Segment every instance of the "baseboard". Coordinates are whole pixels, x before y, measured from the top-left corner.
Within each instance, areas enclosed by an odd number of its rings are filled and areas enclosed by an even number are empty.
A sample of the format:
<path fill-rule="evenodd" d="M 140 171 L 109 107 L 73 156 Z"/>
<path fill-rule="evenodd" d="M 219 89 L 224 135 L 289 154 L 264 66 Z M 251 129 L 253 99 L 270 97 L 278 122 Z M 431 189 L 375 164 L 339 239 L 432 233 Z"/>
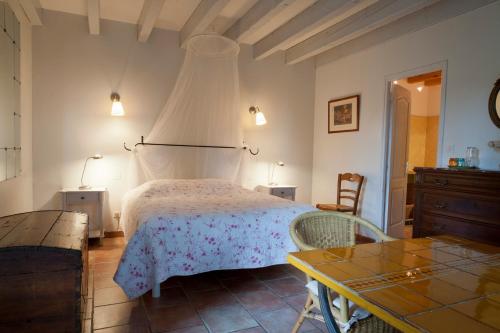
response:
<path fill-rule="evenodd" d="M 124 235 L 123 231 L 105 231 L 104 233 L 104 237 L 107 238 L 111 238 L 124 237 Z"/>

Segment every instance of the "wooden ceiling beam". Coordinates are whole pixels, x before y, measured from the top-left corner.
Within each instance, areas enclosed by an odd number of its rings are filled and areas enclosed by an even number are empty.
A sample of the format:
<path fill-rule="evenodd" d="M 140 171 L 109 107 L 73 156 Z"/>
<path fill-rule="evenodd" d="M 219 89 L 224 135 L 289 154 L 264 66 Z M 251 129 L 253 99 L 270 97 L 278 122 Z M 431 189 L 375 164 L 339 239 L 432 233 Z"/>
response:
<path fill-rule="evenodd" d="M 180 43 L 181 47 L 185 47 L 187 40 L 191 37 L 197 34 L 205 32 L 209 26 L 221 12 L 230 0 L 201 0 L 201 1 L 189 18 L 182 28 L 180 32 Z"/>
<path fill-rule="evenodd" d="M 253 50 L 254 58 L 258 60 L 262 59 L 280 50 L 288 48 L 341 21 L 378 1 L 379 0 L 362 0 L 358 1 L 342 0 L 320 0 L 312 5 L 283 25 L 253 45 Z"/>
<path fill-rule="evenodd" d="M 327 29 L 296 45 L 286 51 L 286 64 L 294 64 L 324 52 L 330 49 L 368 33 L 412 13 L 422 9 L 437 2 L 439 0 L 381 0 L 364 9 Z"/>
<path fill-rule="evenodd" d="M 434 78 L 425 80 L 424 82 L 424 86 L 434 86 L 441 85 L 442 80 L 441 77 L 437 77 L 439 78 Z"/>
<path fill-rule="evenodd" d="M 225 32 L 225 36 L 238 42 L 240 42 L 253 33 L 265 23 L 281 12 L 296 0 L 259 0 L 253 7 L 248 10 L 248 12 L 239 19 Z"/>
<path fill-rule="evenodd" d="M 441 71 L 439 70 L 440 71 L 436 71 L 415 76 L 409 77 L 405 80 L 410 84 L 427 81 L 427 80 L 434 79 L 440 79 L 441 77 Z"/>
<path fill-rule="evenodd" d="M 23 24 L 31 24 L 19 1 L 17 0 L 7 0 L 7 2 L 10 8 L 14 13 L 19 22 Z"/>
<path fill-rule="evenodd" d="M 166 0 L 145 0 L 142 9 L 138 22 L 138 41 L 142 42 L 146 42 L 151 34 L 155 24 L 161 12 L 161 10 Z"/>
<path fill-rule="evenodd" d="M 89 33 L 92 35 L 99 35 L 100 33 L 100 0 L 88 0 L 87 4 L 88 10 L 88 15 Z"/>
<path fill-rule="evenodd" d="M 329 63 L 376 45 L 380 44 L 392 39 L 400 37 L 406 34 L 412 33 L 466 13 L 479 8 L 496 2 L 497 0 L 442 0 L 434 4 L 375 30 L 331 49 L 315 58 L 317 65 L 321 65 Z"/>
<path fill-rule="evenodd" d="M 39 0 L 21 0 L 19 1 L 23 9 L 31 24 L 31 25 L 40 26 L 43 24 L 42 21 L 42 8 Z"/>

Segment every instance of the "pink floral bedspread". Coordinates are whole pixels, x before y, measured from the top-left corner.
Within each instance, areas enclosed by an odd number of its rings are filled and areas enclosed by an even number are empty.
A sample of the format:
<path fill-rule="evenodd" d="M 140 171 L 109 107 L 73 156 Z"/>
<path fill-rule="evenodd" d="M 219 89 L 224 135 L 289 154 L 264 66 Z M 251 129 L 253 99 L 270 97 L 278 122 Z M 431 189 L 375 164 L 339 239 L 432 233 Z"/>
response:
<path fill-rule="evenodd" d="M 263 267 L 270 265 L 285 263 L 287 253 L 296 249 L 289 235 L 289 224 L 297 215 L 315 209 L 311 206 L 294 202 L 266 194 L 248 190 L 223 180 L 204 179 L 202 180 L 158 180 L 146 183 L 131 191 L 125 197 L 122 218 L 128 243 L 115 274 L 114 279 L 130 298 L 137 297 L 152 289 L 153 285 L 164 281 L 172 276 L 190 275 L 213 270 Z"/>

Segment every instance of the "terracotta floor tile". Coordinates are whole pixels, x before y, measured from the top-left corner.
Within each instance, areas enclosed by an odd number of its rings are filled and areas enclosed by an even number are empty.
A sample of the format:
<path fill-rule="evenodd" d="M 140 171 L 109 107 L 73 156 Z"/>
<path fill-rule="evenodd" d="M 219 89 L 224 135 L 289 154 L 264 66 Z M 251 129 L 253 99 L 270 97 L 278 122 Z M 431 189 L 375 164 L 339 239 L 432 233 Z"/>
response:
<path fill-rule="evenodd" d="M 147 311 L 152 332 L 155 333 L 196 326 L 203 325 L 203 323 L 194 309 L 188 305 L 180 305 L 182 306 L 165 307 L 161 308 L 149 309 Z"/>
<path fill-rule="evenodd" d="M 98 289 L 94 291 L 94 306 L 101 306 L 105 305 L 121 303 L 130 301 L 127 296 L 120 287 L 113 287 L 109 288 Z"/>
<path fill-rule="evenodd" d="M 285 302 L 270 291 L 262 290 L 258 290 L 260 291 L 255 291 L 243 293 L 238 294 L 238 298 L 243 305 L 249 312 L 254 313 L 266 311 L 276 310 L 287 306 Z"/>
<path fill-rule="evenodd" d="M 221 281 L 222 284 L 233 293 L 237 294 L 237 293 L 254 291 L 261 290 L 268 290 L 265 284 L 261 281 L 260 281 L 253 277 L 247 277 L 244 279 L 230 279 Z"/>
<path fill-rule="evenodd" d="M 235 331 L 258 326 L 258 324 L 246 310 L 239 304 L 224 306 L 208 308 L 200 311 L 200 315 L 212 333 L 223 333 Z"/>
<path fill-rule="evenodd" d="M 118 326 L 102 329 L 96 330 L 93 332 L 98 333 L 149 333 L 150 331 L 148 326 L 146 325 L 120 325 L 122 326 Z"/>
<path fill-rule="evenodd" d="M 113 275 L 101 275 L 103 274 L 95 276 L 93 281 L 95 290 L 106 288 L 115 287 L 120 287 L 115 283 L 113 279 Z"/>
<path fill-rule="evenodd" d="M 199 326 L 194 326 L 185 328 L 177 329 L 172 331 L 168 331 L 168 333 L 208 333 L 208 331 L 205 326 L 201 325 Z"/>
<path fill-rule="evenodd" d="M 255 327 L 238 331 L 234 333 L 266 333 L 266 332 L 262 327 L 258 326 L 256 327 Z"/>
<path fill-rule="evenodd" d="M 173 288 L 162 289 L 161 294 L 159 298 L 153 298 L 150 292 L 147 293 L 142 296 L 142 299 L 147 310 L 148 309 L 153 309 L 157 308 L 173 306 L 183 304 L 187 304 L 188 300 L 182 289 L 179 287 L 171 287 Z"/>
<path fill-rule="evenodd" d="M 94 329 L 98 329 L 129 324 L 146 324 L 147 320 L 144 309 L 138 301 L 129 302 L 98 307 L 95 307 L 94 312 Z"/>
<path fill-rule="evenodd" d="M 114 275 L 116 271 L 118 266 L 118 262 L 114 262 L 104 263 L 95 264 L 93 268 L 95 276 L 96 275 Z"/>
<path fill-rule="evenodd" d="M 286 307 L 275 311 L 264 312 L 254 315 L 264 329 L 269 333 L 287 333 L 291 332 L 293 327 L 298 319 L 299 313 L 290 307 Z M 299 332 L 306 332 L 317 329 L 310 321 L 306 319 L 300 328 Z"/>
<path fill-rule="evenodd" d="M 229 292 L 225 290 L 213 290 L 215 291 L 195 292 L 191 293 L 189 297 L 193 306 L 199 310 L 219 306 L 236 304 L 237 302 L 236 298 Z"/>
<path fill-rule="evenodd" d="M 305 294 L 301 294 L 290 296 L 283 298 L 283 300 L 293 308 L 298 311 L 302 311 L 304 307 L 307 297 L 308 293 L 303 293 Z"/>
<path fill-rule="evenodd" d="M 284 297 L 298 294 L 306 292 L 305 286 L 303 282 L 294 277 L 288 277 L 286 278 L 266 281 L 265 284 L 275 292 L 278 296 Z"/>

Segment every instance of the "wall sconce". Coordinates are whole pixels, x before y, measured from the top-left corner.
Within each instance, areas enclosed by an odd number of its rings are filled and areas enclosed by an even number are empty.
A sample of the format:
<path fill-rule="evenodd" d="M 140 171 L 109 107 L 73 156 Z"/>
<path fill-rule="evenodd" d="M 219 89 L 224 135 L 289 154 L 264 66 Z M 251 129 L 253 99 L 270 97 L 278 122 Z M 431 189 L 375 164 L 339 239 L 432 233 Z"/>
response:
<path fill-rule="evenodd" d="M 122 103 L 120 101 L 120 95 L 117 93 L 112 93 L 111 96 L 112 104 L 111 115 L 114 116 L 124 116 L 125 114 Z"/>
<path fill-rule="evenodd" d="M 96 155 L 87 158 L 85 162 L 81 177 L 81 184 L 79 187 L 80 190 L 85 189 L 89 189 L 92 187 L 89 185 L 85 185 L 83 182 L 83 180 L 86 168 L 87 162 L 91 159 L 96 159 L 94 160 L 102 159 L 103 157 L 103 156 L 99 154 L 94 154 Z"/>
<path fill-rule="evenodd" d="M 264 115 L 259 109 L 257 106 L 251 106 L 249 109 L 249 113 L 256 116 L 255 117 L 256 125 L 259 126 L 264 125 L 267 123 L 266 119 Z"/>

